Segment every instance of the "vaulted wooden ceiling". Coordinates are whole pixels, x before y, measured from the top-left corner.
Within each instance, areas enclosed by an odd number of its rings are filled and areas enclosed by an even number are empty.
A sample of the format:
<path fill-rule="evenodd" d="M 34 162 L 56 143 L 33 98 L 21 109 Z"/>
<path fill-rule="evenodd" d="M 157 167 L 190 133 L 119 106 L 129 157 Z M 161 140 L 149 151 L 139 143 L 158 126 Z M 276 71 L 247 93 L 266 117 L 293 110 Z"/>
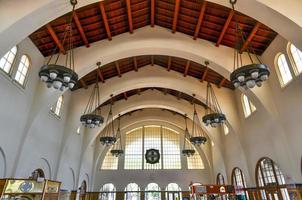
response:
<path fill-rule="evenodd" d="M 213 42 L 216 46 L 223 45 L 233 47 L 235 43 L 235 21 L 238 21 L 247 38 L 241 49 L 243 52 L 249 44 L 254 49 L 257 54 L 261 55 L 275 37 L 277 33 L 259 22 L 252 18 L 237 12 L 235 13 L 229 8 L 206 1 L 192 0 L 106 0 L 104 1 L 95 3 L 77 10 L 72 20 L 75 47 L 84 46 L 88 47 L 91 43 L 105 39 L 112 40 L 117 35 L 127 32 L 133 33 L 137 29 L 148 25 L 164 27 L 171 30 L 172 33 L 181 32 L 189 35 L 194 39 L 201 38 Z M 62 44 L 63 33 L 71 14 L 67 14 L 47 24 L 29 36 L 44 56 L 50 55 L 55 47 L 62 52 L 66 51 L 67 47 Z"/>
<path fill-rule="evenodd" d="M 196 78 L 202 82 L 204 81 L 209 82 L 214 84 L 218 87 L 225 87 L 230 89 L 234 89 L 234 88 L 230 81 L 226 78 L 204 65 L 200 64 L 181 58 L 168 56 L 156 55 L 146 55 L 142 56 L 131 57 L 119 60 L 105 65 L 92 71 L 80 79 L 76 85 L 73 90 L 76 90 L 80 88 L 86 88 L 90 85 L 95 83 L 98 76 L 98 80 L 104 83 L 109 79 L 115 77 L 122 77 L 124 73 L 132 71 L 137 71 L 141 68 L 145 66 L 152 65 L 156 65 L 164 68 L 168 71 L 175 71 L 182 74 L 184 77 L 189 76 Z"/>

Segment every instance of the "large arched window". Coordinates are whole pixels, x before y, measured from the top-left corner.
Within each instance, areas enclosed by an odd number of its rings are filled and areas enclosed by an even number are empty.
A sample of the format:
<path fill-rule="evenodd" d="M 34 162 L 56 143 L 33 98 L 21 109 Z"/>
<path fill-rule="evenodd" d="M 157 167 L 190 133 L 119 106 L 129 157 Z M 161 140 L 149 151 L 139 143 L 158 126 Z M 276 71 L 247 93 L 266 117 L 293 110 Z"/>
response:
<path fill-rule="evenodd" d="M 135 183 L 130 183 L 126 186 L 125 191 L 125 200 L 140 200 L 140 190 L 139 186 Z"/>
<path fill-rule="evenodd" d="M 165 197 L 166 200 L 173 200 L 177 199 L 180 200 L 182 199 L 181 188 L 177 185 L 179 184 L 173 183 L 169 183 L 166 188 Z"/>
<path fill-rule="evenodd" d="M 276 164 L 274 161 L 269 158 L 263 158 L 258 161 L 256 168 L 256 175 L 257 185 L 261 190 L 261 195 L 263 199 L 280 199 L 289 200 L 289 197 L 288 192 L 286 188 L 285 181 L 283 174 L 280 169 Z"/>
<path fill-rule="evenodd" d="M 118 168 L 118 157 L 115 156 L 110 152 L 112 148 L 112 146 L 107 152 L 102 164 L 101 169 L 110 170 L 117 170 Z"/>
<path fill-rule="evenodd" d="M 288 53 L 290 57 L 292 62 L 292 66 L 294 67 L 294 70 L 297 76 L 299 74 L 302 72 L 302 51 L 297 48 L 293 44 L 289 44 L 288 49 Z"/>
<path fill-rule="evenodd" d="M 103 185 L 100 191 L 100 193 L 99 200 L 115 200 L 116 194 L 116 190 L 115 186 L 111 183 L 106 183 L 108 184 Z"/>
<path fill-rule="evenodd" d="M 246 183 L 244 175 L 241 169 L 237 167 L 235 167 L 232 172 L 232 186 L 233 184 L 236 188 L 241 189 L 242 189 L 242 193 L 241 194 L 245 196 L 246 196 L 247 200 L 248 199 L 248 195 L 246 191 L 245 193 L 243 189 L 247 188 L 246 187 Z"/>
<path fill-rule="evenodd" d="M 282 87 L 284 86 L 292 80 L 292 76 L 288 63 L 286 59 L 285 54 L 279 54 L 276 59 L 276 65 L 277 71 L 276 69 L 279 79 L 280 83 Z"/>
<path fill-rule="evenodd" d="M 15 57 L 17 53 L 17 48 L 15 45 L 11 50 L 6 53 L 0 60 L 0 67 L 4 72 L 9 73 L 10 73 L 11 68 L 14 61 Z"/>
<path fill-rule="evenodd" d="M 220 173 L 217 174 L 216 183 L 219 185 L 224 185 L 225 183 L 224 176 Z"/>
<path fill-rule="evenodd" d="M 22 55 L 19 65 L 17 69 L 16 76 L 15 74 L 15 79 L 20 85 L 24 85 L 26 77 L 27 77 L 28 72 L 30 65 L 29 57 L 26 55 Z"/>
<path fill-rule="evenodd" d="M 51 111 L 57 116 L 60 116 L 64 101 L 64 100 L 63 96 L 60 96 L 57 101 L 55 105 L 56 106 L 51 107 Z"/>
<path fill-rule="evenodd" d="M 242 94 L 241 97 L 242 104 L 244 112 L 244 114 L 246 118 L 252 114 L 252 113 L 256 111 L 256 107 L 254 105 L 248 98 L 246 95 Z"/>
<path fill-rule="evenodd" d="M 161 194 L 160 190 L 161 190 L 159 186 L 157 185 L 159 184 L 153 183 L 149 183 L 146 188 L 145 191 L 145 200 L 160 200 L 161 198 Z"/>

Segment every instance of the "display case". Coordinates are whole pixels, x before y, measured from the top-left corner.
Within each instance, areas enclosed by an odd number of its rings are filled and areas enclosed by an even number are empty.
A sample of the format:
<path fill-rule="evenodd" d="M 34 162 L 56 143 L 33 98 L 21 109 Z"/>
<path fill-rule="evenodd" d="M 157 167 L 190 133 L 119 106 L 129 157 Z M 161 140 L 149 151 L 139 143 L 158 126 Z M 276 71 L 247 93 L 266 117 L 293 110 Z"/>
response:
<path fill-rule="evenodd" d="M 0 194 L 1 200 L 20 200 L 18 199 L 27 200 L 58 200 L 59 196 L 60 186 L 61 183 L 56 181 L 48 180 L 43 179 L 42 181 L 38 181 L 30 179 L 0 179 Z"/>

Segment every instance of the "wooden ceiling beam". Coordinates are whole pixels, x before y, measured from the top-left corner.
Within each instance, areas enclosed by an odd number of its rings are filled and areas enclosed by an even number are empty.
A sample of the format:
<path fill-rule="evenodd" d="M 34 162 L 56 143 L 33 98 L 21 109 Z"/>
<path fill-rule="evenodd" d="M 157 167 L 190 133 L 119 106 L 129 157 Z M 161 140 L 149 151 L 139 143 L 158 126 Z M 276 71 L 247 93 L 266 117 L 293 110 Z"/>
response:
<path fill-rule="evenodd" d="M 118 73 L 118 76 L 121 77 L 122 76 L 121 73 L 120 67 L 118 61 L 115 61 L 115 66 Z"/>
<path fill-rule="evenodd" d="M 57 35 L 50 24 L 47 24 L 46 27 L 52 38 L 56 44 L 57 46 L 63 54 L 66 54 L 66 52 L 64 48 Z"/>
<path fill-rule="evenodd" d="M 99 77 L 103 84 L 104 82 L 105 84 L 105 80 L 101 71 L 100 68 L 97 68 L 97 72 Z"/>
<path fill-rule="evenodd" d="M 154 64 L 154 56 L 152 54 L 151 59 L 151 66 L 155 65 Z"/>
<path fill-rule="evenodd" d="M 260 22 L 257 22 L 255 26 L 253 28 L 251 32 L 243 45 L 240 51 L 241 53 L 246 49 L 253 38 L 258 30 L 260 28 L 261 24 Z"/>
<path fill-rule="evenodd" d="M 175 0 L 175 5 L 174 14 L 172 28 L 172 33 L 175 33 L 176 32 L 178 17 L 180 5 L 180 0 Z"/>
<path fill-rule="evenodd" d="M 204 1 L 201 7 L 200 14 L 198 20 L 198 22 L 196 26 L 193 39 L 196 40 L 198 36 L 202 23 L 204 16 L 207 4 L 207 1 Z"/>
<path fill-rule="evenodd" d="M 164 88 L 164 94 L 165 96 L 168 92 L 168 89 L 166 88 Z"/>
<path fill-rule="evenodd" d="M 138 69 L 138 68 L 136 56 L 134 56 L 133 59 L 134 67 L 134 69 L 137 73 Z"/>
<path fill-rule="evenodd" d="M 181 98 L 182 92 L 179 91 L 177 95 L 177 99 L 180 100 Z"/>
<path fill-rule="evenodd" d="M 101 12 L 102 17 L 106 32 L 108 39 L 108 40 L 112 40 L 111 32 L 110 29 L 106 13 L 104 6 L 104 2 L 102 0 L 99 5 Z"/>
<path fill-rule="evenodd" d="M 125 100 L 128 100 L 127 92 L 124 92 L 123 95 Z"/>
<path fill-rule="evenodd" d="M 86 46 L 87 47 L 91 46 L 90 45 L 84 31 L 80 21 L 78 17 L 76 12 L 74 12 L 73 18 L 75 22 L 77 28 L 80 34 L 82 39 Z"/>
<path fill-rule="evenodd" d="M 130 0 L 126 0 L 127 10 L 128 19 L 129 27 L 129 32 L 132 33 L 133 33 L 133 29 L 132 16 L 131 8 L 131 4 Z"/>
<path fill-rule="evenodd" d="M 80 79 L 80 82 L 83 88 L 87 89 L 88 87 L 84 80 L 82 79 Z"/>
<path fill-rule="evenodd" d="M 155 0 L 151 0 L 151 27 L 154 27 L 155 21 Z"/>
<path fill-rule="evenodd" d="M 140 95 L 141 95 L 141 89 L 139 89 L 141 88 L 137 89 L 137 94 Z"/>
<path fill-rule="evenodd" d="M 202 75 L 202 77 L 200 81 L 203 82 L 205 79 L 207 75 L 209 69 L 207 66 Z"/>
<path fill-rule="evenodd" d="M 224 36 L 231 21 L 234 14 L 234 10 L 231 10 L 229 13 L 228 17 L 225 23 L 221 33 L 220 34 L 219 38 L 215 46 L 217 46 L 217 48 L 220 44 Z"/>
<path fill-rule="evenodd" d="M 171 67 L 172 59 L 170 55 L 168 58 L 167 71 L 170 71 Z"/>
<path fill-rule="evenodd" d="M 186 77 L 188 73 L 190 66 L 190 60 L 187 60 L 187 61 L 184 73 L 184 77 Z"/>
<path fill-rule="evenodd" d="M 218 86 L 220 88 L 221 88 L 227 79 L 225 78 L 223 78 L 220 82 Z"/>

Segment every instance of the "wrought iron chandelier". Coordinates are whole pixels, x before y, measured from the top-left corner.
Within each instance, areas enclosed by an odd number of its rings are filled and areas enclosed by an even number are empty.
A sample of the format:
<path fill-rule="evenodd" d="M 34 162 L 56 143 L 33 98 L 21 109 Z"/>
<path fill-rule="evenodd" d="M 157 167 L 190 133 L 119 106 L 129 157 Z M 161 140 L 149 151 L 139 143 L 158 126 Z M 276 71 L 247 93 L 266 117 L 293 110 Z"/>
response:
<path fill-rule="evenodd" d="M 270 74 L 268 66 L 262 63 L 260 59 L 254 51 L 252 47 L 248 43 L 246 49 L 250 63 L 248 64 L 243 64 L 242 59 L 242 54 L 243 46 L 246 40 L 246 37 L 243 31 L 240 27 L 237 18 L 235 21 L 236 30 L 235 28 L 236 34 L 236 43 L 234 49 L 234 69 L 230 76 L 230 79 L 235 88 L 241 87 L 245 89 L 253 88 L 256 86 L 261 87 L 263 82 L 267 80 Z M 234 6 L 238 0 L 230 0 L 231 5 L 234 12 L 235 10 Z M 253 59 L 251 54 L 254 54 L 255 59 Z"/>
<path fill-rule="evenodd" d="M 66 27 L 63 36 L 62 45 L 66 47 L 67 51 L 65 57 L 64 65 L 58 64 L 58 61 L 61 54 L 65 54 L 62 51 L 56 54 L 58 46 L 54 48 L 53 52 L 47 61 L 45 65 L 42 66 L 39 72 L 39 76 L 41 81 L 45 82 L 48 88 L 52 88 L 63 91 L 66 88 L 72 89 L 78 81 L 78 76 L 74 69 L 74 63 L 73 42 L 73 38 L 72 21 L 75 11 L 75 7 L 77 3 L 77 0 L 70 0 L 72 7 L 72 11 L 69 23 Z"/>
<path fill-rule="evenodd" d="M 117 140 L 116 137 L 114 128 L 113 117 L 112 109 L 113 103 L 113 95 L 111 95 L 111 100 L 110 109 L 107 117 L 106 124 L 106 125 L 103 132 L 104 134 L 100 137 L 100 141 L 102 145 L 110 146 L 115 144 L 116 140 Z"/>
<path fill-rule="evenodd" d="M 207 86 L 206 101 L 206 109 L 205 114 L 202 118 L 203 123 L 207 126 L 210 125 L 212 126 L 210 127 L 216 127 L 221 124 L 223 124 L 226 120 L 225 114 L 223 114 L 220 107 L 217 99 L 213 89 L 210 83 L 208 82 Z"/>
<path fill-rule="evenodd" d="M 184 117 L 185 121 L 185 125 L 186 127 L 184 133 L 184 145 L 183 147 L 182 154 L 187 157 L 193 156 L 195 154 L 195 150 L 193 148 L 189 148 L 192 146 L 190 145 L 186 145 L 187 141 L 188 138 L 188 140 L 190 139 L 190 135 L 187 127 L 187 116 L 185 113 Z"/>
<path fill-rule="evenodd" d="M 121 116 L 119 113 L 118 120 L 118 127 L 116 135 L 117 140 L 112 150 L 110 151 L 113 156 L 118 157 L 124 154 L 124 151 L 122 147 L 122 138 L 121 134 L 120 125 Z"/>
<path fill-rule="evenodd" d="M 83 115 L 80 117 L 80 121 L 85 127 L 94 128 L 103 124 L 104 120 L 104 119 L 101 114 L 101 109 L 97 107 L 100 105 L 100 97 L 98 79 L 98 75 L 96 75 L 96 82 L 88 101 L 88 102 Z M 97 65 L 100 66 L 100 64 L 98 61 Z"/>
<path fill-rule="evenodd" d="M 198 145 L 205 144 L 207 140 L 207 137 L 206 139 L 204 131 L 201 127 L 201 123 L 198 116 L 196 109 L 195 102 L 193 101 L 194 110 L 193 113 L 193 121 L 191 137 L 190 138 L 190 142 L 194 145 Z M 195 97 L 195 94 L 193 94 L 193 97 Z"/>

